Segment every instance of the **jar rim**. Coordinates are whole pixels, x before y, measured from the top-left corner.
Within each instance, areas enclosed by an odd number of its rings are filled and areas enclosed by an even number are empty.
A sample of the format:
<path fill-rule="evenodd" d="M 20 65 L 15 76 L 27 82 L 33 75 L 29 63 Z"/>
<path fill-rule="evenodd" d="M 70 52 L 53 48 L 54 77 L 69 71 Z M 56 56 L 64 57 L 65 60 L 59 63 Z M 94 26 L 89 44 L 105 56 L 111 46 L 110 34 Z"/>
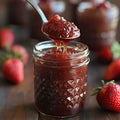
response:
<path fill-rule="evenodd" d="M 81 59 L 88 56 L 89 54 L 89 50 L 87 45 L 83 43 L 76 41 L 70 41 L 67 47 L 68 47 L 68 50 L 70 46 L 73 47 L 75 48 L 73 49 L 77 52 L 71 53 L 70 52 L 64 53 L 69 56 L 71 57 L 67 58 L 66 57 L 66 61 L 68 59 L 74 59 L 72 58 Z M 35 45 L 33 49 L 33 55 L 35 55 L 37 57 L 42 58 L 45 53 L 49 48 L 52 49 L 56 47 L 56 45 L 54 41 L 49 40 L 47 41 L 40 42 Z M 55 55 L 57 55 L 61 56 L 62 55 L 63 57 L 63 54 L 55 53 Z M 49 56 L 51 53 L 48 53 Z M 61 47 L 63 47 L 62 45 Z"/>
<path fill-rule="evenodd" d="M 45 65 L 44 63 L 48 63 L 46 65 L 53 67 L 67 67 L 68 65 L 68 64 L 72 67 L 77 67 L 81 66 L 86 65 L 88 64 L 90 60 L 88 56 L 89 54 L 89 50 L 86 44 L 76 41 L 70 41 L 67 47 L 69 46 L 69 47 L 71 46 L 74 50 L 78 51 L 76 53 L 72 52 L 74 53 L 70 53 L 55 54 L 57 53 L 55 50 L 55 53 L 52 51 L 55 46 L 56 49 L 56 45 L 54 41 L 43 41 L 45 42 L 41 42 L 35 45 L 35 47 L 33 49 L 33 60 L 38 63 Z M 49 49 L 49 47 L 51 51 L 49 52 L 48 53 Z"/>

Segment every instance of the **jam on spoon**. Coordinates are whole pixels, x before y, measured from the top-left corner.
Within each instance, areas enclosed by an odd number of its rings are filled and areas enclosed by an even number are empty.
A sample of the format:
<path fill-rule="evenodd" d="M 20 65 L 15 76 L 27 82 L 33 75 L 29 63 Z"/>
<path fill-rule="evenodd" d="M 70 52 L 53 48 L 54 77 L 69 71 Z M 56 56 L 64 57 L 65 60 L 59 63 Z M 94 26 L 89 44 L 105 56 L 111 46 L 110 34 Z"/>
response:
<path fill-rule="evenodd" d="M 80 35 L 80 31 L 77 27 L 73 22 L 70 22 L 65 19 L 62 17 L 58 15 L 54 15 L 48 22 L 43 25 L 42 30 L 43 32 L 51 38 L 54 39 L 66 41 L 67 40 L 69 41 L 79 37 Z"/>
<path fill-rule="evenodd" d="M 66 20 L 62 17 L 58 15 L 53 16 L 49 21 L 47 19 L 45 15 L 41 9 L 34 1 L 35 0 L 25 0 L 37 11 L 41 18 L 43 23 L 42 29 L 41 29 L 45 35 L 53 39 L 54 39 L 54 40 L 56 44 L 58 49 L 61 45 L 62 43 L 64 47 L 63 51 L 66 51 L 66 49 L 68 42 L 74 39 L 79 37 L 80 35 L 80 31 L 75 24 Z M 59 41 L 60 40 L 62 41 Z"/>
<path fill-rule="evenodd" d="M 62 17 L 61 17 L 58 15 L 53 16 L 49 21 L 47 19 L 45 15 L 41 9 L 34 1 L 35 0 L 26 0 L 27 2 L 33 6 L 40 16 L 43 22 L 43 25 L 42 30 L 46 35 L 47 36 L 48 36 L 53 39 L 60 39 L 64 40 L 68 39 L 66 40 L 71 39 L 69 40 L 77 38 L 80 36 L 80 31 L 74 23 L 70 22 L 69 22 Z"/>

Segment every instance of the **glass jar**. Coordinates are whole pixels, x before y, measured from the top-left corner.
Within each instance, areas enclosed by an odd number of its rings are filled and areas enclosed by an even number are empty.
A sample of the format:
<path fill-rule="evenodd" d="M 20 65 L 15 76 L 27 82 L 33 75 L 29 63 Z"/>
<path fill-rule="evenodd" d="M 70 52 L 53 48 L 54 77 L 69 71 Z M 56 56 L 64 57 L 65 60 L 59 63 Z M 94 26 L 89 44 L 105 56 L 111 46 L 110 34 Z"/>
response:
<path fill-rule="evenodd" d="M 35 46 L 33 50 L 34 73 L 34 81 L 35 99 L 35 103 L 37 110 L 41 113 L 43 113 L 49 115 L 62 117 L 74 115 L 82 110 L 85 100 L 87 83 L 87 79 L 88 75 L 87 73 L 88 69 L 89 57 L 88 58 L 89 52 L 88 48 L 86 45 L 76 41 L 70 41 L 65 51 L 64 50 L 64 46 L 56 46 L 55 42 L 51 41 L 45 41 L 37 44 Z"/>
<path fill-rule="evenodd" d="M 90 49 L 94 51 L 98 51 L 105 45 L 111 45 L 114 41 L 116 39 L 116 35 L 118 23 L 119 17 L 119 10 L 117 6 L 112 4 L 109 2 L 104 2 L 95 6 L 90 2 L 83 2 L 78 6 L 77 13 L 77 24 L 81 31 L 81 41 L 88 45 Z"/>
<path fill-rule="evenodd" d="M 78 7 L 80 3 L 85 2 L 90 2 L 95 5 L 96 5 L 103 2 L 105 0 L 70 0 L 71 10 L 71 12 L 72 16 L 71 14 L 72 20 L 72 22 L 73 20 L 76 25 L 77 23 L 77 16 L 76 12 Z"/>
<path fill-rule="evenodd" d="M 56 0 L 36 0 L 37 3 L 44 13 L 46 15 L 47 19 L 51 19 L 50 18 L 54 16 L 52 15 L 58 14 L 64 16 L 65 10 L 65 2 L 60 0 L 54 1 Z M 49 38 L 47 37 L 42 33 L 41 28 L 43 23 L 38 13 L 33 9 L 31 9 L 31 16 L 30 14 L 31 18 L 30 21 L 31 21 L 30 25 L 30 29 L 31 37 L 35 39 L 43 41 Z"/>

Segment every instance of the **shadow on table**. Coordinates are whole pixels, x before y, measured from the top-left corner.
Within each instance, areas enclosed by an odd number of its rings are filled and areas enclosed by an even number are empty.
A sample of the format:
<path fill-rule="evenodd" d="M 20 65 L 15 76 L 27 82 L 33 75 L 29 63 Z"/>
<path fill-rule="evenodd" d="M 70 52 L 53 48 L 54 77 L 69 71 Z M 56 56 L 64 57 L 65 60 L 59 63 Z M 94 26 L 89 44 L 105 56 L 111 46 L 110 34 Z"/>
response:
<path fill-rule="evenodd" d="M 119 113 L 106 110 L 101 109 L 100 107 L 96 105 L 96 106 L 89 108 L 85 109 L 84 113 L 83 117 L 84 116 L 82 120 L 119 120 L 120 116 L 120 114 Z"/>
<path fill-rule="evenodd" d="M 37 120 L 82 120 L 81 117 L 82 112 L 74 116 L 61 118 L 62 117 L 53 117 L 48 115 L 42 114 L 40 113 L 39 115 L 39 119 Z"/>

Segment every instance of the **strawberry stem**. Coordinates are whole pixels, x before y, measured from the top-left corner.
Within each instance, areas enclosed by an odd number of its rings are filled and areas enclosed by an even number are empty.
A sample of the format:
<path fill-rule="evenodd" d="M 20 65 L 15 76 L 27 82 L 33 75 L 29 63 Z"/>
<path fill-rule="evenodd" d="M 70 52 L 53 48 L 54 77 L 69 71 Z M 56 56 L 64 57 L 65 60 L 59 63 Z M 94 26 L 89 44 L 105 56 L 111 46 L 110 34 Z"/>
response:
<path fill-rule="evenodd" d="M 6 50 L 0 53 L 0 65 L 1 67 L 3 63 L 7 60 L 13 58 L 17 58 L 21 60 L 22 60 L 22 56 L 19 54 L 14 53 L 9 47 L 7 48 L 6 49 Z"/>
<path fill-rule="evenodd" d="M 110 81 L 106 83 L 106 85 L 110 84 L 114 84 L 116 82 L 113 80 Z"/>
<path fill-rule="evenodd" d="M 103 80 L 101 80 L 101 86 L 93 89 L 93 93 L 90 95 L 93 96 L 99 93 L 105 85 L 112 84 L 116 83 L 115 82 L 114 80 L 110 81 L 105 84 L 105 81 Z"/>

